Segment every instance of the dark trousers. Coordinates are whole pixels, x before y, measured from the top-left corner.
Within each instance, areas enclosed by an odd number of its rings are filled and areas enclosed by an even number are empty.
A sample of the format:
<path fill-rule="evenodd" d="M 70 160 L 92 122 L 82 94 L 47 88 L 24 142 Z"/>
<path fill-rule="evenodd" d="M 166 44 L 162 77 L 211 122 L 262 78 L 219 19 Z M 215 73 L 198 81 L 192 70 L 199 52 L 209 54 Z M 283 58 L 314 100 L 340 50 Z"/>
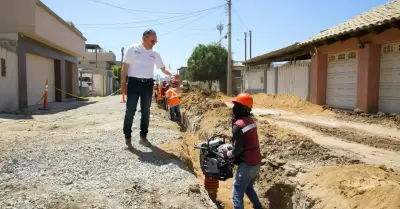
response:
<path fill-rule="evenodd" d="M 133 120 L 137 109 L 137 105 L 140 98 L 141 119 L 140 122 L 140 136 L 145 137 L 147 136 L 149 124 L 150 114 L 150 108 L 152 100 L 153 92 L 153 85 L 154 79 L 148 79 L 147 81 L 143 80 L 139 80 L 131 77 L 129 77 L 128 81 L 127 94 L 127 98 L 125 115 L 124 120 L 123 130 L 125 137 L 131 137 Z"/>

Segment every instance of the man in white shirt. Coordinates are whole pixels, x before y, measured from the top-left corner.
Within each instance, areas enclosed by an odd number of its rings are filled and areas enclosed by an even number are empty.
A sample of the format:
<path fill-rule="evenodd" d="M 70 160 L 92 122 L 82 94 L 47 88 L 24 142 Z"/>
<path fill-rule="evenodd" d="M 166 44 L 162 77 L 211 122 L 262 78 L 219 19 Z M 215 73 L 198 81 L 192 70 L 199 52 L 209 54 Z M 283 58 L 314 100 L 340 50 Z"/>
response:
<path fill-rule="evenodd" d="M 129 149 L 133 149 L 131 142 L 131 136 L 133 119 L 137 108 L 137 104 L 140 98 L 141 119 L 140 124 L 140 144 L 147 146 L 151 146 L 147 138 L 150 114 L 150 109 L 152 98 L 154 81 L 154 66 L 160 69 L 166 75 L 173 76 L 166 68 L 158 52 L 152 50 L 153 46 L 157 43 L 157 36 L 155 31 L 150 29 L 145 31 L 143 34 L 141 43 L 131 45 L 127 48 L 123 62 L 121 79 L 122 79 L 121 85 L 122 90 L 127 96 L 126 109 L 124 121 L 123 130 L 125 137 L 125 142 Z M 127 83 L 129 85 L 123 85 Z"/>

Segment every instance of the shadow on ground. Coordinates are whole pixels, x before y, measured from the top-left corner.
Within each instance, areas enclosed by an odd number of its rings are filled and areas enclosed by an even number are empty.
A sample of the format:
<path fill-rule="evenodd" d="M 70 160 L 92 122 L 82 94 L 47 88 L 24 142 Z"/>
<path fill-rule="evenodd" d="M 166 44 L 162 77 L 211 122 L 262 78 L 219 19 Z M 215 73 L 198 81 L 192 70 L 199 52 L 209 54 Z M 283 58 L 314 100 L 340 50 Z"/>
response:
<path fill-rule="evenodd" d="M 131 149 L 125 148 L 128 150 L 133 154 L 137 155 L 139 160 L 145 163 L 150 163 L 154 165 L 160 166 L 172 163 L 179 167 L 179 168 L 192 174 L 195 176 L 197 176 L 195 172 L 189 168 L 183 163 L 179 157 L 174 154 L 165 151 L 157 147 L 157 146 L 152 145 L 149 147 L 151 151 L 149 152 L 144 152 L 135 148 Z"/>
<path fill-rule="evenodd" d="M 43 110 L 43 105 L 37 105 L 31 106 L 26 109 L 17 111 L 4 113 L 0 113 L 0 119 L 16 120 L 20 120 L 33 119 L 33 117 L 31 116 L 38 115 L 47 115 L 56 114 L 60 112 L 66 111 L 79 108 L 88 105 L 90 105 L 98 102 L 96 101 L 69 101 L 67 102 L 57 102 L 49 103 L 46 110 Z"/>

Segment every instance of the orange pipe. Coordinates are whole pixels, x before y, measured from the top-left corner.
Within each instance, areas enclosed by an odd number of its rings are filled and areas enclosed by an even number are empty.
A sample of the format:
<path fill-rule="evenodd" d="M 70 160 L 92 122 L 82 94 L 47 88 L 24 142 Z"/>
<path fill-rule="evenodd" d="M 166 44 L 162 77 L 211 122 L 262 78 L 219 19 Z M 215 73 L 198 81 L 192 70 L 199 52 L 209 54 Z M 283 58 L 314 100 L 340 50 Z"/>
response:
<path fill-rule="evenodd" d="M 43 105 L 43 109 L 46 109 L 47 107 L 48 93 L 48 80 L 46 80 L 45 86 L 44 101 Z"/>
<path fill-rule="evenodd" d="M 122 102 L 120 103 L 126 103 L 125 99 L 125 95 L 122 91 Z"/>
<path fill-rule="evenodd" d="M 204 182 L 204 186 L 206 190 L 207 191 L 209 196 L 213 202 L 216 202 L 217 198 L 217 194 L 219 186 L 219 181 L 217 179 L 213 179 L 211 178 L 205 177 Z"/>

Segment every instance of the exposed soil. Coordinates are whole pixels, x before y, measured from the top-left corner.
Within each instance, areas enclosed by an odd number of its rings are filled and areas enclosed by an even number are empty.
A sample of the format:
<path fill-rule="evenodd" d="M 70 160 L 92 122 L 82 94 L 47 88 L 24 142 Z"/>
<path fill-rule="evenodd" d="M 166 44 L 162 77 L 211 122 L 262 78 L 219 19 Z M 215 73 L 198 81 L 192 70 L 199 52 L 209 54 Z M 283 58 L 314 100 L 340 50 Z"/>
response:
<path fill-rule="evenodd" d="M 331 110 L 335 113 L 334 117 L 335 117 L 342 120 L 358 122 L 373 124 L 377 124 L 394 128 L 400 129 L 400 114 L 390 113 L 384 113 L 380 112 L 376 114 L 371 114 L 365 113 L 358 109 L 351 111 L 344 110 L 334 109 L 327 107 L 326 108 Z"/>
<path fill-rule="evenodd" d="M 325 167 L 316 169 L 311 172 L 299 176 L 302 191 L 315 200 L 315 208 L 321 209 L 344 208 L 354 209 L 358 208 L 367 209 L 397 209 L 400 205 L 400 175 L 389 170 L 384 166 L 360 165 L 351 165 L 353 166 L 329 167 Z"/>
<path fill-rule="evenodd" d="M 291 208 L 310 208 L 315 204 L 314 200 L 297 189 L 298 185 L 297 175 L 301 173 L 305 173 L 319 166 L 359 164 L 360 160 L 351 158 L 347 156 L 341 156 L 315 143 L 311 139 L 306 136 L 270 123 L 262 117 L 256 118 L 259 134 L 263 157 L 262 166 L 260 176 L 256 186 L 260 197 L 267 208 L 278 208 L 282 209 Z M 195 171 L 202 185 L 203 175 L 199 166 L 199 151 L 193 148 L 194 144 L 204 141 L 209 137 L 215 134 L 220 133 L 226 130 L 230 127 L 230 121 L 231 111 L 223 102 L 228 99 L 219 94 L 211 93 L 206 93 L 197 91 L 189 94 L 182 99 L 182 104 L 186 126 L 188 132 L 184 133 L 182 142 L 177 141 L 169 145 L 163 146 L 169 152 L 178 153 L 183 160 Z M 220 182 L 218 198 L 225 204 L 226 208 L 232 208 L 231 197 L 232 178 L 224 182 Z M 246 198 L 246 206 L 250 208 L 251 206 L 250 202 Z"/>
<path fill-rule="evenodd" d="M 331 116 L 335 113 L 325 108 L 325 107 L 302 100 L 299 96 L 281 94 L 275 95 L 269 94 L 259 93 L 253 95 L 254 103 L 257 107 L 272 108 L 281 109 L 291 111 L 296 113 L 305 114 L 316 114 L 320 115 Z"/>
<path fill-rule="evenodd" d="M 350 142 L 354 142 L 367 145 L 378 148 L 400 152 L 400 139 L 393 138 L 376 135 L 374 135 L 356 130 L 357 129 L 352 129 L 332 127 L 322 125 L 309 122 L 298 122 L 299 124 L 325 134 L 326 135 L 336 137 Z M 287 121 L 289 120 L 279 119 L 283 121 Z"/>

